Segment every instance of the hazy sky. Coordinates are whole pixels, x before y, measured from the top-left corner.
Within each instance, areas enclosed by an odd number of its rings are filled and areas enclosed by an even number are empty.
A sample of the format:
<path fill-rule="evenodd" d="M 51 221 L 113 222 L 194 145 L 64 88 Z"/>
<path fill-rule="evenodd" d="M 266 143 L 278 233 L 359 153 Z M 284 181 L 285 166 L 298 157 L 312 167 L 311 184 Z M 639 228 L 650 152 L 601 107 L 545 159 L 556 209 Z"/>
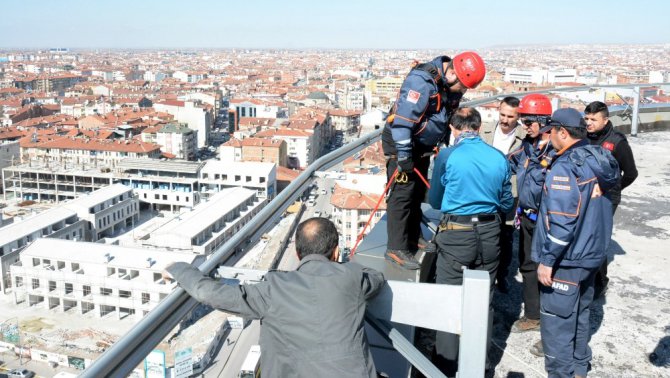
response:
<path fill-rule="evenodd" d="M 321 0 L 213 0 L 209 1 L 197 0 L 10 0 L 0 2 L 0 48 L 43 48 L 47 47 L 102 48 L 346 48 L 421 49 L 481 48 L 501 45 L 599 43 L 670 43 L 670 1 L 664 0 L 601 0 L 556 0 L 552 1 L 484 0 L 441 1 Z"/>

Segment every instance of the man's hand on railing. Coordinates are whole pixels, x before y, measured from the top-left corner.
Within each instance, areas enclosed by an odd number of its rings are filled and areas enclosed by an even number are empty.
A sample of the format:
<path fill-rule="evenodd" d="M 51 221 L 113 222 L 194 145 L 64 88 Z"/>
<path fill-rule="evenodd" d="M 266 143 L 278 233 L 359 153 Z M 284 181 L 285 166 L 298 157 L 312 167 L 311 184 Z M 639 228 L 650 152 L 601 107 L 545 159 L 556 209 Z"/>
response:
<path fill-rule="evenodd" d="M 175 281 L 173 277 L 168 271 L 167 269 L 173 265 L 174 263 L 175 262 L 171 262 L 167 264 L 166 264 L 162 270 L 161 273 L 163 279 L 167 282 L 173 282 Z"/>

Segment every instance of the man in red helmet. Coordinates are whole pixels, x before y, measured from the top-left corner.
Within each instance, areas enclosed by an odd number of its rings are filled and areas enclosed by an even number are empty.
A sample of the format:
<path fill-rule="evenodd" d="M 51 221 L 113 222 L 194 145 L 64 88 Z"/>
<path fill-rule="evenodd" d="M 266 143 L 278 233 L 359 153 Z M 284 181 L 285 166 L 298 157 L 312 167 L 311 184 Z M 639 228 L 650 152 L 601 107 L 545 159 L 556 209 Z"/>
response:
<path fill-rule="evenodd" d="M 453 111 L 458 108 L 461 98 L 466 91 L 479 85 L 485 76 L 485 65 L 481 57 L 473 52 L 464 52 L 453 57 L 441 56 L 429 62 L 417 65 L 409 72 L 402 85 L 397 99 L 383 130 L 382 139 L 382 147 L 387 160 L 387 180 L 394 180 L 387 201 L 387 233 L 388 237 L 386 259 L 406 269 L 416 269 L 420 267 L 414 256 L 419 247 L 419 239 L 421 235 L 421 207 L 427 188 L 416 172 L 426 178 L 431 155 L 435 147 L 443 141 L 449 141 L 448 120 Z"/>
<path fill-rule="evenodd" d="M 519 269 L 523 278 L 524 315 L 512 325 L 512 332 L 522 332 L 540 329 L 540 313 L 539 290 L 537 274 L 537 264 L 531 260 L 532 240 L 542 193 L 542 188 L 547 169 L 554 153 L 548 133 L 551 129 L 548 125 L 552 111 L 551 101 L 547 96 L 540 94 L 528 94 L 520 102 L 518 110 L 521 122 L 527 133 L 520 147 L 508 155 L 512 172 L 517 178 L 518 200 L 517 216 L 520 228 L 518 257 L 519 263 Z"/>

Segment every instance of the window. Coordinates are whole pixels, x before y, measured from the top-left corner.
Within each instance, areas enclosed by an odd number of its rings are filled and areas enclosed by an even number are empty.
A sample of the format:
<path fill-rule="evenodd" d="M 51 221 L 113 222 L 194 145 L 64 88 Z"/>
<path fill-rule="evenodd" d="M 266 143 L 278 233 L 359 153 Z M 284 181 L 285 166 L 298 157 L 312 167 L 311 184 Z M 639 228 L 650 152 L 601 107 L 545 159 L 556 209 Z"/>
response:
<path fill-rule="evenodd" d="M 130 291 L 123 290 L 119 290 L 119 297 L 122 298 L 130 298 L 132 296 Z"/>
<path fill-rule="evenodd" d="M 78 271 L 80 268 L 80 267 L 78 263 L 71 263 L 71 270 L 74 272 Z"/>
<path fill-rule="evenodd" d="M 162 199 L 165 200 L 167 200 L 168 199 L 166 194 L 164 194 L 163 196 L 162 194 Z"/>
<path fill-rule="evenodd" d="M 203 173 L 203 179 L 208 179 L 208 173 Z"/>
<path fill-rule="evenodd" d="M 147 197 L 147 193 L 144 193 L 143 196 L 144 199 L 148 198 Z"/>
<path fill-rule="evenodd" d="M 141 293 L 141 303 L 144 304 L 148 303 L 150 300 L 150 294 L 145 292 Z"/>
<path fill-rule="evenodd" d="M 33 265 L 34 266 L 39 266 L 40 264 L 40 259 L 38 258 L 34 258 L 32 259 Z"/>
<path fill-rule="evenodd" d="M 112 294 L 112 290 L 111 288 L 107 288 L 101 287 L 100 290 L 100 295 L 105 296 L 110 296 Z"/>
<path fill-rule="evenodd" d="M 49 284 L 49 292 L 56 290 L 56 282 L 54 281 L 49 281 L 48 286 Z"/>
<path fill-rule="evenodd" d="M 186 197 L 185 200 L 187 202 L 189 202 L 189 197 Z"/>
<path fill-rule="evenodd" d="M 246 182 L 250 182 L 252 181 L 252 177 L 250 176 L 246 176 Z"/>
<path fill-rule="evenodd" d="M 17 276 L 16 278 L 15 276 L 15 281 L 16 287 L 22 287 L 23 285 L 23 277 Z"/>
<path fill-rule="evenodd" d="M 91 293 L 91 286 L 89 285 L 83 285 L 83 295 L 86 296 L 90 295 Z"/>
<path fill-rule="evenodd" d="M 241 176 L 239 175 L 235 175 L 235 181 L 239 181 L 241 180 Z"/>
<path fill-rule="evenodd" d="M 180 201 L 180 197 L 178 196 L 176 196 L 176 201 Z"/>
<path fill-rule="evenodd" d="M 116 269 L 112 267 L 108 267 L 107 270 L 107 276 L 111 276 L 115 274 L 116 273 Z"/>
<path fill-rule="evenodd" d="M 40 283 L 39 279 L 33 278 L 32 281 L 32 289 L 36 289 L 40 287 Z"/>
<path fill-rule="evenodd" d="M 215 179 L 218 180 L 220 179 L 220 174 L 215 174 Z"/>
<path fill-rule="evenodd" d="M 73 291 L 73 284 L 71 283 L 65 283 L 65 294 L 71 294 Z"/>
<path fill-rule="evenodd" d="M 227 174 L 222 174 L 222 180 L 227 180 L 228 178 Z"/>
<path fill-rule="evenodd" d="M 265 183 L 266 179 L 265 177 L 260 177 L 259 180 L 260 183 Z"/>

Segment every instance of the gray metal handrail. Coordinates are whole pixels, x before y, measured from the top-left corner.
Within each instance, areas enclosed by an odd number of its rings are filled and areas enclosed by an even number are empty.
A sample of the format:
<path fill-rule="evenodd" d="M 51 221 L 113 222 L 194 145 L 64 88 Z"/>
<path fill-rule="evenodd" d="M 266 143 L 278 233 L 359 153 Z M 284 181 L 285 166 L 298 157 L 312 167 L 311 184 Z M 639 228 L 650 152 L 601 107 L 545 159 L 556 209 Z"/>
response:
<path fill-rule="evenodd" d="M 126 377 L 151 351 L 198 303 L 182 289 L 178 287 L 119 340 L 108 349 L 88 368 L 80 376 L 85 378 L 114 377 Z M 312 164 L 295 180 L 237 233 L 217 250 L 199 269 L 209 275 L 232 254 L 234 250 L 258 233 L 270 221 L 287 209 L 307 187 L 309 182 L 316 171 L 328 169 L 380 139 L 382 130 L 376 130 L 318 159 Z M 670 83 L 657 83 L 653 84 L 602 85 L 559 88 L 510 94 L 519 97 L 532 93 L 545 93 L 587 90 L 595 88 L 622 88 L 670 85 Z M 478 106 L 497 101 L 506 95 L 497 96 L 462 103 L 462 106 Z"/>

